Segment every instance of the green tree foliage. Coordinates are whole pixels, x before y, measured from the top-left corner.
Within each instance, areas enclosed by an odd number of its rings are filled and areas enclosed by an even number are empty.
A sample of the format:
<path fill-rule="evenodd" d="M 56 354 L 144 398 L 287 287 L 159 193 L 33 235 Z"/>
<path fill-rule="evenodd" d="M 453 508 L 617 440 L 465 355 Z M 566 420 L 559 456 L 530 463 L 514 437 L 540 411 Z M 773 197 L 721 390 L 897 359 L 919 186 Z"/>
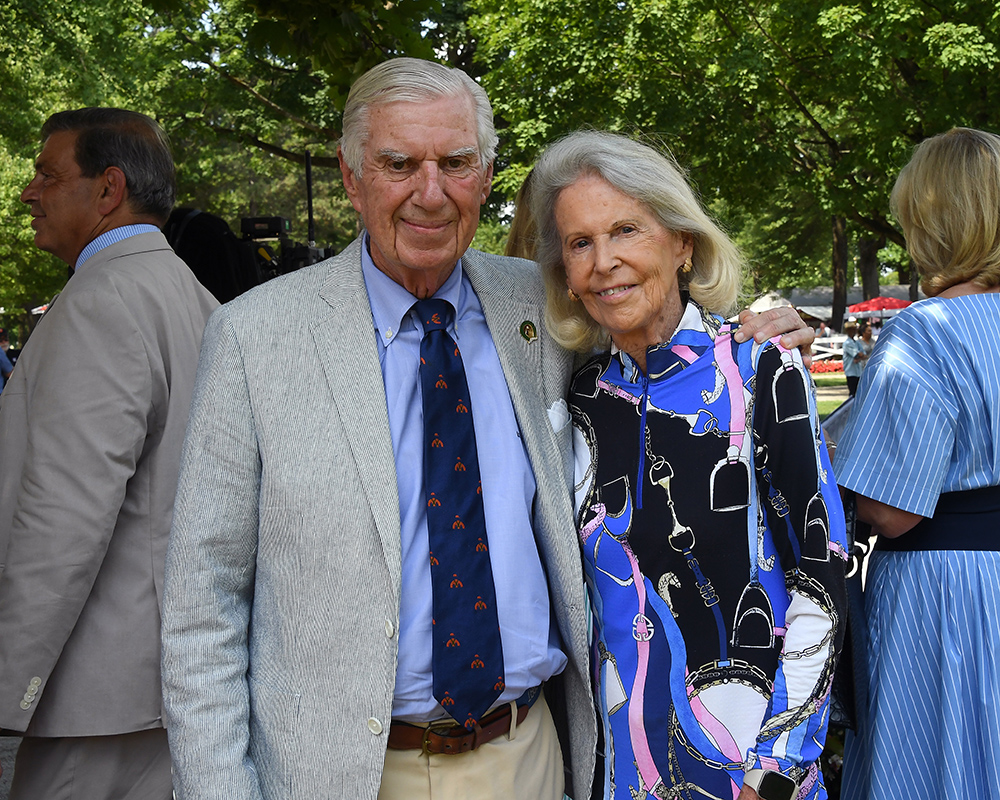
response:
<path fill-rule="evenodd" d="M 514 183 L 547 141 L 584 125 L 644 135 L 666 143 L 690 169 L 693 182 L 748 248 L 762 288 L 784 285 L 784 278 L 808 267 L 828 277 L 817 240 L 830 252 L 832 217 L 843 217 L 856 235 L 903 241 L 888 215 L 888 196 L 893 180 L 915 142 L 955 125 L 1000 128 L 1000 89 L 994 79 L 1000 23 L 994 4 L 983 0 L 949 0 L 931 5 L 910 0 L 872 0 L 850 6 L 827 1 L 663 0 L 600 2 L 593 0 L 470 0 L 477 13 L 470 22 L 488 69 L 483 80 L 506 124 L 503 145 L 515 168 L 498 179 Z"/>
<path fill-rule="evenodd" d="M 7 309 L 2 324 L 27 328 L 30 321 L 23 312 L 48 300 L 67 279 L 66 265 L 34 248 L 26 208 L 16 198 L 32 174 L 31 161 L 40 148 L 39 131 L 43 120 L 54 111 L 86 105 L 117 105 L 148 113 L 159 120 L 170 135 L 178 169 L 179 205 L 195 206 L 225 218 L 237 232 L 241 216 L 278 215 L 292 219 L 294 239 L 306 239 L 305 150 L 313 152 L 317 243 L 342 246 L 356 234 L 356 218 L 342 190 L 335 158 L 342 98 L 353 73 L 337 70 L 336 61 L 310 58 L 292 49 L 297 40 L 308 47 L 310 34 L 296 34 L 290 23 L 264 19 L 244 0 L 165 0 L 93 0 L 87 3 L 62 3 L 51 0 L 12 0 L 0 6 L 0 110 L 6 123 L 0 127 L 0 213 L 6 235 L 0 242 L 0 307 Z M 413 29 L 396 20 L 382 32 L 385 47 L 408 43 Z M 377 25 L 378 12 L 366 17 L 358 4 L 341 15 L 350 22 L 352 14 Z M 356 55 L 371 43 L 355 31 L 351 35 Z M 287 34 L 268 39 L 277 24 Z M 323 61 L 329 72 L 313 67 Z"/>
<path fill-rule="evenodd" d="M 17 198 L 33 172 L 32 159 L 40 151 L 39 132 L 42 122 L 52 111 L 72 105 L 119 104 L 134 96 L 132 106 L 141 111 L 150 111 L 143 79 L 148 74 L 150 50 L 144 45 L 156 35 L 142 26 L 122 24 L 124 19 L 134 18 L 142 10 L 138 0 L 124 0 L 101 7 L 88 3 L 70 4 L 48 0 L 10 0 L 0 6 L 0 114 L 5 122 L 0 127 L 0 217 L 5 235 L 0 240 L 0 306 L 6 309 L 4 324 L 23 336 L 30 321 L 23 312 L 48 300 L 67 279 L 66 265 L 34 248 L 26 209 Z"/>

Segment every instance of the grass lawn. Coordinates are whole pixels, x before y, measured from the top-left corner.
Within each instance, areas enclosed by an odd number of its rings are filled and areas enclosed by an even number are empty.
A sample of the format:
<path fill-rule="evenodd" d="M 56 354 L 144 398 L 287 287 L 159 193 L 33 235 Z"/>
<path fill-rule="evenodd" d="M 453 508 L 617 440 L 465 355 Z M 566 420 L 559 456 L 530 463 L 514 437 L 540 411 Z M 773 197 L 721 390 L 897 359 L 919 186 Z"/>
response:
<path fill-rule="evenodd" d="M 832 400 L 817 400 L 817 408 L 821 422 L 841 405 L 842 401 L 837 399 Z"/>
<path fill-rule="evenodd" d="M 821 373 L 812 375 L 814 381 L 817 386 L 826 387 L 846 386 L 846 376 L 842 373 Z"/>

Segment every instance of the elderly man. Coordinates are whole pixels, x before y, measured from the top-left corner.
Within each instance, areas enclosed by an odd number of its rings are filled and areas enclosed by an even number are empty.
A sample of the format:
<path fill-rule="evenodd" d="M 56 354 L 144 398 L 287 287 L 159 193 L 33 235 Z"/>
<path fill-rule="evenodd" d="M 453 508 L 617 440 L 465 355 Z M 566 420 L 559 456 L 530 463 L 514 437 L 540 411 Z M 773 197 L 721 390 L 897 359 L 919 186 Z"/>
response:
<path fill-rule="evenodd" d="M 573 526 L 569 415 L 563 399 L 573 360 L 543 332 L 544 290 L 533 263 L 468 250 L 491 185 L 496 141 L 488 97 L 466 74 L 428 62 L 400 58 L 375 67 L 355 82 L 346 106 L 340 159 L 345 187 L 367 231 L 336 258 L 272 282 L 224 306 L 208 323 L 185 452 L 168 561 L 164 619 L 164 680 L 177 798 L 535 798 L 589 797 L 596 747 L 581 562 Z"/>
<path fill-rule="evenodd" d="M 75 270 L 67 286 L 31 334 L 0 400 L 0 728 L 24 735 L 15 764 L 11 800 L 165 798 L 171 797 L 170 759 L 163 723 L 159 666 L 159 628 L 162 573 L 182 445 L 203 327 L 216 303 L 171 250 L 157 227 L 166 220 L 174 200 L 174 166 L 163 132 L 150 117 L 121 109 L 89 108 L 55 114 L 42 127 L 44 146 L 21 200 L 30 206 L 36 246 L 59 257 Z"/>

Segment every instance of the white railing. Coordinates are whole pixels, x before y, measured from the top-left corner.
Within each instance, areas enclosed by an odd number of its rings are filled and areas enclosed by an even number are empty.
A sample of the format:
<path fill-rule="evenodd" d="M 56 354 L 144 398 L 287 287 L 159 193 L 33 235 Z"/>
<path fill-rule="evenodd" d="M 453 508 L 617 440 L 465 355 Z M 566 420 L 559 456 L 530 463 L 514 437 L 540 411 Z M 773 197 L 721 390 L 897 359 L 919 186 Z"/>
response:
<path fill-rule="evenodd" d="M 832 358 L 838 359 L 842 359 L 842 355 L 843 343 L 847 340 L 847 336 L 841 334 L 828 337 L 816 338 L 813 343 L 812 348 L 812 357 L 814 361 L 820 361 Z M 877 335 L 873 332 L 872 339 L 873 345 L 877 340 Z"/>
<path fill-rule="evenodd" d="M 831 337 L 816 338 L 813 343 L 812 348 L 812 357 L 814 361 L 820 361 L 832 358 L 841 359 L 842 355 L 843 342 L 848 338 L 844 335 L 836 335 Z"/>

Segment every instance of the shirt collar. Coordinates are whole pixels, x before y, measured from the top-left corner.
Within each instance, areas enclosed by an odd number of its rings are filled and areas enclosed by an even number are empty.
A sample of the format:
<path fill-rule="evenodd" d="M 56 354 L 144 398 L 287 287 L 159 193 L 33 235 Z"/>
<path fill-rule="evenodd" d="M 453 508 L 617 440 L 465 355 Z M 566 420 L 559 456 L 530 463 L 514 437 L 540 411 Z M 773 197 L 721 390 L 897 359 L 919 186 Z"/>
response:
<path fill-rule="evenodd" d="M 412 307 L 419 300 L 391 278 L 376 267 L 370 255 L 368 245 L 369 237 L 365 232 L 362 244 L 362 270 L 368 294 L 374 322 L 380 340 L 386 348 L 396 337 Z M 455 267 L 445 282 L 434 295 L 435 298 L 444 299 L 452 305 L 456 312 L 456 323 L 453 323 L 453 334 L 460 310 L 462 282 L 462 264 L 460 258 Z"/>
<path fill-rule="evenodd" d="M 647 373 L 652 381 L 665 377 L 677 370 L 685 369 L 689 361 L 673 351 L 679 346 L 687 347 L 695 355 L 701 355 L 711 346 L 717 334 L 718 326 L 711 328 L 706 324 L 706 316 L 701 306 L 688 298 L 681 318 L 675 330 L 668 341 L 649 346 L 646 351 Z M 618 357 L 625 376 L 634 383 L 642 379 L 642 372 L 637 364 L 626 352 L 621 350 L 612 341 L 612 354 Z"/>
<path fill-rule="evenodd" d="M 89 243 L 82 251 L 75 264 L 74 271 L 79 271 L 86 261 L 102 249 L 136 235 L 153 232 L 160 232 L 159 228 L 150 224 L 133 224 L 119 227 L 105 232 Z"/>

